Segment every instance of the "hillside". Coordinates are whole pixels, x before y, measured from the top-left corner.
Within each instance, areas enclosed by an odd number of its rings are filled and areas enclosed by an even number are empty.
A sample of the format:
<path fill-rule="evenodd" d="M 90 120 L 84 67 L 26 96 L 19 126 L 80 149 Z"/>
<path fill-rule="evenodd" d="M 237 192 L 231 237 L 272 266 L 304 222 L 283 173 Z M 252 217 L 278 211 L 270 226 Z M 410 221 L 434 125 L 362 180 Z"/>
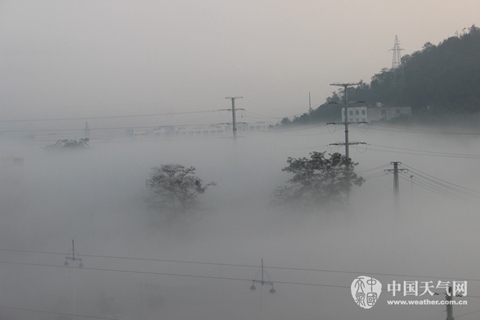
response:
<path fill-rule="evenodd" d="M 463 34 L 448 38 L 437 45 L 427 42 L 422 49 L 411 54 L 402 57 L 402 70 L 383 69 L 373 76 L 369 84 L 363 82 L 355 88 L 350 88 L 348 95 L 350 101 L 364 101 L 368 105 L 373 105 L 378 102 L 391 106 L 411 106 L 413 117 L 417 120 L 430 122 L 434 119 L 456 116 L 469 116 L 480 112 L 480 29 L 474 25 Z M 327 104 L 332 101 L 340 102 L 343 94 L 340 92 L 327 98 L 325 103 L 313 110 L 310 114 L 306 113 L 293 119 L 284 118 L 280 124 L 305 124 L 313 122 L 339 121 L 340 117 L 340 111 L 338 106 Z M 398 75 L 402 75 L 403 79 L 397 86 L 393 86 L 393 75 L 394 71 Z"/>

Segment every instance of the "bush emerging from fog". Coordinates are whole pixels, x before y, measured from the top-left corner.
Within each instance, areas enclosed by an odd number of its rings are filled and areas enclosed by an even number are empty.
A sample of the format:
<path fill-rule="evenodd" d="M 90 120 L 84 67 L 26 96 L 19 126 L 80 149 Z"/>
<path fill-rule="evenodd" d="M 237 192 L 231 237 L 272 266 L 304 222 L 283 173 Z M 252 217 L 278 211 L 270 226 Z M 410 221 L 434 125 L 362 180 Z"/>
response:
<path fill-rule="evenodd" d="M 289 157 L 287 161 L 288 166 L 281 170 L 287 172 L 294 174 L 293 178 L 287 181 L 288 185 L 277 188 L 274 193 L 275 197 L 274 203 L 298 207 L 311 207 L 321 205 L 340 204 L 346 199 L 346 195 L 353 185 L 360 186 L 365 180 L 354 172 L 355 165 L 359 165 L 339 153 L 329 154 L 329 159 L 325 155 L 326 152 L 312 152 L 309 159 L 305 157 L 296 159 Z"/>
<path fill-rule="evenodd" d="M 55 144 L 49 145 L 47 146 L 47 150 L 63 150 L 84 149 L 89 147 L 88 142 L 89 142 L 89 138 L 83 138 L 78 140 L 67 140 L 69 139 L 58 140 Z"/>
<path fill-rule="evenodd" d="M 170 164 L 152 168 L 151 178 L 146 180 L 146 184 L 150 191 L 150 196 L 148 199 L 153 208 L 161 210 L 166 210 L 172 213 L 182 212 L 184 213 L 189 209 L 194 207 L 197 203 L 196 198 L 201 194 L 205 193 L 208 187 L 216 185 L 216 182 L 203 183 L 202 179 L 196 176 L 194 167 L 188 167 L 178 164 Z"/>

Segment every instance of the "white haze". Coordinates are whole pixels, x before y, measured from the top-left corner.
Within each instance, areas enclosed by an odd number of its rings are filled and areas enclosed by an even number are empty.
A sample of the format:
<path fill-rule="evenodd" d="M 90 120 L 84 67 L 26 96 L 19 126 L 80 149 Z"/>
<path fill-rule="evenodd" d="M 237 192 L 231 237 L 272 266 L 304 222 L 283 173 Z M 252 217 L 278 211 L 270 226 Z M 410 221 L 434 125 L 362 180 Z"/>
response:
<path fill-rule="evenodd" d="M 1 192 L 0 239 L 1 283 L 0 306 L 123 319 L 350 319 L 398 319 L 411 318 L 434 319 L 445 318 L 444 307 L 388 307 L 384 302 L 387 291 L 373 310 L 362 310 L 352 300 L 349 287 L 355 277 L 364 273 L 377 273 L 376 278 L 383 282 L 410 280 L 428 281 L 421 276 L 439 277 L 432 280 L 479 279 L 477 246 L 479 217 L 476 203 L 469 203 L 443 197 L 417 186 L 412 190 L 409 181 L 400 180 L 401 206 L 397 213 L 393 207 L 393 176 L 385 175 L 369 180 L 353 192 L 348 208 L 335 211 L 318 210 L 314 213 L 293 212 L 270 206 L 273 191 L 290 177 L 281 171 L 288 156 L 303 157 L 313 150 L 336 152 L 326 145 L 344 139 L 341 127 L 331 135 L 324 126 L 304 130 L 241 134 L 235 148 L 231 137 L 203 139 L 122 139 L 91 142 L 91 149 L 71 152 L 47 152 L 43 143 L 26 140 L 1 139 L 0 147 L 4 156 L 25 158 L 24 169 L 2 166 Z M 219 183 L 199 198 L 201 206 L 198 212 L 179 221 L 168 221 L 149 209 L 144 200 L 147 191 L 145 183 L 152 167 L 176 162 L 195 168 L 202 179 Z M 360 163 L 356 171 L 368 170 L 396 160 L 434 176 L 468 188 L 478 189 L 477 160 L 374 151 L 360 147 L 351 149 L 351 157 Z M 397 132 L 369 130 L 364 133 L 352 126 L 350 139 L 376 145 L 462 154 L 473 153 L 480 147 L 478 136 Z M 248 267 L 102 258 L 88 256 L 93 255 L 259 266 L 263 257 L 266 266 L 354 272 L 350 273 L 267 269 L 272 281 L 341 286 L 336 287 L 275 283 L 276 294 L 268 294 L 269 286 L 250 292 L 251 282 L 225 279 L 253 279 L 260 267 Z M 71 319 L 66 317 L 0 308 L 1 319 Z M 73 239 L 85 265 L 83 269 L 62 266 Z M 468 296 L 469 306 L 454 307 L 455 315 L 476 311 L 478 298 Z M 478 280 L 469 282 L 469 296 L 479 296 Z M 144 272 L 202 276 L 206 278 L 153 274 Z M 389 166 L 360 174 L 366 176 L 393 167 Z M 119 272 L 114 270 L 140 271 L 145 273 Z"/>
<path fill-rule="evenodd" d="M 398 213 L 393 208 L 393 176 L 381 173 L 391 165 L 361 174 L 380 173 L 352 193 L 348 209 L 311 213 L 293 212 L 269 205 L 274 189 L 290 178 L 282 170 L 288 157 L 303 157 L 313 150 L 335 152 L 327 144 L 344 140 L 341 128 L 331 135 L 326 128 L 240 135 L 235 149 L 231 138 L 191 139 L 118 139 L 127 127 L 231 122 L 230 113 L 217 111 L 231 106 L 225 96 L 243 96 L 236 106 L 247 110 L 244 122 L 273 121 L 307 111 L 309 91 L 315 108 L 336 89 L 329 83 L 368 81 L 374 74 L 391 65 L 393 40 L 397 34 L 406 55 L 421 49 L 425 42 L 437 43 L 478 22 L 479 0 L 366 1 L 214 0 L 191 1 L 185 0 L 6 0 L 0 1 L 0 242 L 0 319 L 74 319 L 67 313 L 118 319 L 332 319 L 445 319 L 444 307 L 386 307 L 384 291 L 377 306 L 366 312 L 353 303 L 348 286 L 355 277 L 369 271 L 385 284 L 395 280 L 427 280 L 478 279 L 478 208 L 473 204 L 442 197 L 401 179 L 401 206 Z M 147 208 L 145 183 L 152 167 L 172 163 L 196 166 L 199 177 L 219 184 L 200 197 L 201 206 L 195 214 L 174 223 Z M 478 160 L 386 152 L 385 146 L 351 149 L 351 157 L 360 163 L 358 172 L 398 161 L 439 178 L 469 188 L 478 189 Z M 480 145 L 477 135 L 427 134 L 370 130 L 364 133 L 352 127 L 351 139 L 376 145 L 454 153 L 476 153 Z M 46 152 L 44 142 L 32 140 L 35 134 L 80 134 L 87 119 L 93 135 L 100 134 L 101 140 L 92 139 L 91 149 L 77 152 Z M 251 282 L 233 279 L 254 279 L 262 258 L 277 292 L 271 296 L 268 286 L 250 292 Z M 478 281 L 469 281 L 469 306 L 453 308 L 455 317 L 478 310 Z M 84 269 L 62 266 L 73 241 L 84 262 Z M 268 266 L 335 271 L 331 272 L 273 269 Z M 210 263 L 214 265 L 140 260 L 155 259 Z M 24 167 L 13 167 L 13 157 L 24 157 Z M 9 138 L 9 131 L 20 131 L 23 139 Z M 472 320 L 478 312 L 459 319 Z M 413 278 L 385 274 L 412 274 Z M 161 113 L 154 117 L 129 117 Z M 164 115 L 196 111 L 203 113 Z M 105 256 L 139 258 L 117 259 Z"/>
<path fill-rule="evenodd" d="M 312 107 L 320 105 L 336 88 L 328 85 L 334 82 L 368 82 L 375 73 L 391 66 L 395 34 L 400 38 L 403 56 L 421 50 L 426 41 L 436 44 L 449 37 L 462 33 L 473 24 L 479 24 L 480 3 L 476 0 L 453 1 L 449 0 L 367 0 L 363 1 L 341 0 L 259 0 L 9 0 L 1 0 L 0 5 L 0 107 L 2 121 L 46 118 L 87 117 L 215 110 L 229 107 L 226 96 L 244 96 L 237 106 L 248 110 L 246 115 L 256 113 L 278 118 L 300 114 L 308 110 L 308 93 L 311 92 Z M 213 123 L 226 122 L 221 116 L 207 114 L 200 117 L 158 117 L 155 124 Z M 38 127 L 38 123 L 6 123 L 4 129 L 26 130 Z M 83 129 L 84 122 L 80 122 L 80 127 L 58 123 L 45 129 L 70 128 Z"/>

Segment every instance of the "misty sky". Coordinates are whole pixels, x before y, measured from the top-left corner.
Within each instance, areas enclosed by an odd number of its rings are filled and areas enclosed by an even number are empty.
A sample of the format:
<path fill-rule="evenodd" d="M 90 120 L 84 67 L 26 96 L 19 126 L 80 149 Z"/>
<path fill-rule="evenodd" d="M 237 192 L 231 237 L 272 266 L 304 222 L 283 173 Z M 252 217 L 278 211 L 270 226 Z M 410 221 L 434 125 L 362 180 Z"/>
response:
<path fill-rule="evenodd" d="M 380 0 L 358 1 L 211 0 L 140 1 L 108 0 L 2 0 L 0 4 L 0 111 L 2 121 L 47 118 L 103 116 L 214 110 L 231 106 L 225 96 L 243 96 L 236 106 L 246 109 L 252 120 L 278 121 L 280 117 L 300 114 L 308 109 L 308 93 L 311 92 L 313 108 L 322 103 L 336 88 L 328 85 L 333 82 L 369 81 L 373 74 L 391 66 L 393 39 L 398 34 L 405 55 L 421 49 L 427 40 L 435 44 L 474 24 L 479 24 L 480 2 L 473 0 L 451 1 L 440 0 L 402 1 Z M 210 123 L 229 121 L 228 114 L 192 115 L 157 117 L 156 122 L 163 124 Z"/>
<path fill-rule="evenodd" d="M 480 149 L 478 135 L 371 128 L 367 130 L 352 126 L 351 141 L 367 141 L 370 146 L 352 146 L 351 153 L 367 182 L 352 194 L 347 211 L 320 210 L 316 216 L 270 207 L 273 191 L 291 177 L 283 171 L 288 157 L 306 157 L 310 151 L 343 152 L 329 144 L 343 140 L 343 130 L 319 127 L 242 134 L 236 146 L 222 137 L 183 139 L 94 140 L 86 152 L 46 153 L 46 141 L 0 139 L 0 319 L 27 319 L 27 311 L 7 309 L 20 308 L 123 319 L 330 319 L 334 320 L 357 319 L 445 319 L 445 307 L 405 308 L 388 307 L 384 300 L 371 312 L 364 312 L 353 302 L 349 287 L 357 273 L 373 272 L 385 284 L 395 280 L 469 280 L 469 306 L 455 309 L 455 319 L 478 319 L 480 293 L 478 269 L 478 203 L 465 196 L 465 190 L 478 189 L 478 156 L 468 156 Z M 315 108 L 336 89 L 328 85 L 333 82 L 369 81 L 373 74 L 391 66 L 393 41 L 397 34 L 406 55 L 421 49 L 425 42 L 437 43 L 479 22 L 480 1 L 302 0 L 0 0 L 0 131 L 32 129 L 82 128 L 88 116 L 91 129 L 108 126 L 230 122 L 229 113 L 214 112 L 117 119 L 105 117 L 164 113 L 208 111 L 231 107 L 225 96 L 243 96 L 236 106 L 247 110 L 246 121 L 273 121 L 307 111 L 309 91 Z M 202 179 L 219 183 L 201 197 L 200 209 L 183 223 L 167 223 L 164 216 L 147 208 L 145 182 L 153 166 L 174 163 L 195 166 Z M 392 168 L 391 161 L 399 161 L 422 173 L 462 188 L 464 198 L 421 187 L 421 175 L 410 172 L 401 176 L 400 214 L 393 213 L 393 177 L 382 170 Z M 278 292 L 273 295 L 248 289 L 263 258 Z M 85 260 L 83 270 L 63 266 L 72 238 Z M 31 319 L 66 319 L 60 317 L 32 312 Z M 13 157 L 23 157 L 25 167 L 15 167 Z M 70 121 L 26 121 L 77 117 Z M 189 261 L 194 263 L 172 263 L 165 260 Z"/>

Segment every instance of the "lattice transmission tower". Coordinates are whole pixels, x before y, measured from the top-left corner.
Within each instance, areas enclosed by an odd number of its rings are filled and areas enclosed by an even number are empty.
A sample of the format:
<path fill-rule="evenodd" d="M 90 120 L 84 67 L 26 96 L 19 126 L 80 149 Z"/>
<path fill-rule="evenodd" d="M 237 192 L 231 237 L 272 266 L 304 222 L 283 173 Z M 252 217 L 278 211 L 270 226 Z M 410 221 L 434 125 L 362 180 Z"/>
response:
<path fill-rule="evenodd" d="M 393 79 L 392 84 L 394 88 L 400 88 L 404 86 L 405 84 L 405 79 L 402 61 L 401 56 L 401 51 L 405 49 L 400 47 L 400 43 L 399 42 L 398 37 L 396 34 L 395 39 L 394 47 L 388 51 L 393 51 L 392 66 L 391 71 Z"/>

